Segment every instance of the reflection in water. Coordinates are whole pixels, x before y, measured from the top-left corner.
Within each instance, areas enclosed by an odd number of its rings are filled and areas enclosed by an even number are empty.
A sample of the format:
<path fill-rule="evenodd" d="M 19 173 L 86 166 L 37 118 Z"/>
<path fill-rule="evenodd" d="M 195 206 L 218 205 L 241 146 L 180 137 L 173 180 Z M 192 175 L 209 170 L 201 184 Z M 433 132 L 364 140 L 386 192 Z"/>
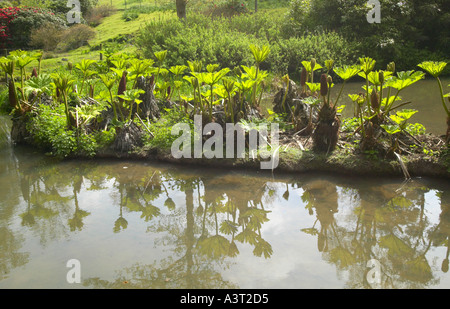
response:
<path fill-rule="evenodd" d="M 394 180 L 372 179 L 332 178 L 321 175 L 277 177 L 252 173 L 183 169 L 173 166 L 111 161 L 98 162 L 88 161 L 53 162 L 26 149 L 5 147 L 6 141 L 2 141 L 0 171 L 0 287 L 23 286 L 55 287 L 66 284 L 64 268 L 56 282 L 34 283 L 35 265 L 46 265 L 51 261 L 68 260 L 66 251 L 83 250 L 92 265 L 83 275 L 83 286 L 90 288 L 248 288 L 243 282 L 254 281 L 257 288 L 259 279 L 276 276 L 264 268 L 273 259 L 281 269 L 285 254 L 299 260 L 318 255 L 322 258 L 314 261 L 317 270 L 332 264 L 334 270 L 322 278 L 337 287 L 356 288 L 374 288 L 367 278 L 369 260 L 376 259 L 381 265 L 381 288 L 400 288 L 448 287 L 450 219 L 450 200 L 448 184 L 424 179 L 404 183 Z M 255 273 L 238 274 L 233 269 L 240 263 L 260 266 Z M 305 281 L 312 280 L 311 269 L 298 268 L 290 271 L 299 273 Z M 279 247 L 291 234 L 302 242 Z M 293 209 L 299 217 L 289 218 L 287 209 Z M 108 275 L 96 273 L 96 268 L 107 269 Z M 57 270 L 49 266 L 42 266 L 50 273 Z M 314 248 L 304 245 L 314 241 Z M 142 225 L 146 226 L 144 232 L 137 228 Z M 124 258 L 118 263 L 113 256 Z M 289 287 L 296 288 L 294 279 Z"/>

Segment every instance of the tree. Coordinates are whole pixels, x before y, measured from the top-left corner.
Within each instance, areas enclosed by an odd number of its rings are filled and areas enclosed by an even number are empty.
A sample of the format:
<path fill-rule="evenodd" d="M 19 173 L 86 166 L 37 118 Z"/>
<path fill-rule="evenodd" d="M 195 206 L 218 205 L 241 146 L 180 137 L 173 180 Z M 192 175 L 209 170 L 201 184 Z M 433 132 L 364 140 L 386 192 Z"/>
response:
<path fill-rule="evenodd" d="M 186 7 L 188 0 L 176 0 L 176 4 L 177 16 L 181 19 L 186 19 Z"/>

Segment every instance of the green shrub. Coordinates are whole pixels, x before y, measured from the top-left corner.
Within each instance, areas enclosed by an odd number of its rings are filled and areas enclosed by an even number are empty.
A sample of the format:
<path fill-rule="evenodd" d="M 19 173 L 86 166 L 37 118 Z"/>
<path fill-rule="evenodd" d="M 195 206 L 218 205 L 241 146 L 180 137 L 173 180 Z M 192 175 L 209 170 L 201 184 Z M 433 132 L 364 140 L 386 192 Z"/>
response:
<path fill-rule="evenodd" d="M 89 26 L 93 27 L 97 26 L 101 23 L 102 19 L 109 16 L 117 10 L 112 6 L 108 4 L 104 4 L 99 6 L 93 7 L 88 11 L 84 18 Z"/>
<path fill-rule="evenodd" d="M 61 39 L 64 33 L 64 28 L 58 25 L 51 23 L 46 23 L 40 27 L 32 30 L 30 38 L 30 45 L 35 48 L 42 49 L 46 51 L 50 51 L 55 50 Z"/>
<path fill-rule="evenodd" d="M 57 0 L 48 0 L 46 1 L 48 4 L 48 8 L 52 10 L 53 12 L 58 13 L 65 15 L 71 8 L 67 8 L 67 1 Z M 81 11 L 81 15 L 84 16 L 88 15 L 88 12 L 94 8 L 98 3 L 98 0 L 80 0 Z"/>
<path fill-rule="evenodd" d="M 353 63 L 356 59 L 353 52 L 348 43 L 343 37 L 333 32 L 318 32 L 320 33 L 309 34 L 299 37 L 294 37 L 282 40 L 276 43 L 277 49 L 275 49 L 277 54 L 271 53 L 268 62 L 272 63 L 272 68 L 279 72 L 286 72 L 295 77 L 299 77 L 302 66 L 300 62 L 307 60 L 308 62 L 311 58 L 315 58 L 317 62 L 323 65 L 326 60 L 333 59 L 336 66 L 346 64 Z M 272 60 L 275 56 L 278 58 Z"/>
<path fill-rule="evenodd" d="M 268 45 L 271 51 L 266 61 L 260 65 L 262 69 L 277 73 L 299 75 L 301 61 L 314 57 L 321 63 L 328 59 L 334 59 L 336 64 L 348 63 L 355 60 L 352 55 L 356 54 L 350 47 L 349 43 L 341 36 L 333 32 L 319 32 L 297 37 L 284 38 L 279 28 L 283 15 L 270 15 L 265 13 L 253 15 L 241 15 L 230 18 L 217 18 L 213 20 L 203 15 L 195 14 L 188 16 L 187 24 L 177 20 L 150 23 L 140 32 L 136 39 L 137 44 L 144 52 L 144 56 L 152 58 L 155 51 L 168 50 L 166 62 L 168 66 L 180 64 L 184 64 L 188 61 L 199 60 L 206 64 L 211 63 L 217 63 L 222 67 L 232 68 L 236 66 L 253 64 L 253 59 L 249 48 L 249 44 Z"/>
<path fill-rule="evenodd" d="M 112 136 L 114 136 L 114 131 L 99 132 L 91 134 L 87 134 L 83 132 L 74 130 L 68 130 L 66 119 L 64 113 L 64 106 L 62 105 L 55 107 L 40 105 L 36 114 L 27 125 L 27 129 L 32 133 L 33 141 L 34 145 L 43 149 L 55 156 L 61 158 L 80 155 L 85 156 L 92 156 L 96 154 L 97 150 L 111 142 Z M 100 142 L 96 142 L 98 137 Z"/>
<path fill-rule="evenodd" d="M 174 125 L 180 123 L 191 123 L 191 130 L 193 130 L 193 122 L 186 116 L 185 112 L 175 108 L 172 109 L 166 109 L 165 112 L 159 120 L 150 124 L 149 129 L 152 133 L 154 137 L 147 136 L 144 142 L 146 145 L 154 148 L 166 150 L 171 148 L 172 144 L 179 136 L 172 135 L 171 130 Z"/>
<path fill-rule="evenodd" d="M 138 18 L 139 17 L 139 13 L 137 12 L 125 11 L 122 15 L 122 19 L 126 21 L 130 21 Z"/>
<path fill-rule="evenodd" d="M 222 67 L 232 67 L 240 65 L 249 65 L 252 58 L 249 48 L 249 44 L 263 43 L 253 36 L 228 29 L 216 21 L 213 27 L 209 26 L 205 27 L 203 23 L 211 21 L 206 18 L 204 19 L 197 19 L 199 23 L 190 20 L 187 26 L 182 22 L 177 20 L 169 21 L 162 23 L 154 23 L 147 26 L 146 30 L 142 31 L 136 40 L 137 44 L 143 49 L 146 57 L 153 58 L 154 52 L 162 50 L 169 50 L 166 60 L 168 66 L 187 63 L 185 61 L 201 60 L 204 64 L 217 63 Z"/>
<path fill-rule="evenodd" d="M 30 37 L 33 30 L 38 29 L 46 24 L 52 24 L 59 27 L 64 27 L 66 26 L 65 22 L 66 21 L 50 12 L 46 12 L 40 9 L 24 8 L 17 11 L 16 16 L 9 24 L 8 26 L 10 30 L 11 44 L 8 48 L 15 49 L 21 49 L 30 47 Z"/>
<path fill-rule="evenodd" d="M 8 89 L 6 86 L 0 85 L 0 114 L 9 114 L 11 111 L 11 107 L 8 100 L 9 95 L 8 94 Z"/>
<path fill-rule="evenodd" d="M 77 24 L 70 27 L 65 31 L 61 37 L 61 41 L 58 47 L 65 51 L 75 49 L 88 44 L 88 41 L 96 37 L 96 33 L 94 29 L 84 24 Z"/>

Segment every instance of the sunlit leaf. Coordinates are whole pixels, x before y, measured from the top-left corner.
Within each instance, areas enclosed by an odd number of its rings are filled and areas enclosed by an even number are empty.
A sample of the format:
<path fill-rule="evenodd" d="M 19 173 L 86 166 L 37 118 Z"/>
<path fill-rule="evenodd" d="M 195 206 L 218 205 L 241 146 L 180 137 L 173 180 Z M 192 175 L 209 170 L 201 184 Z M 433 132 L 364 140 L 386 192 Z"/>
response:
<path fill-rule="evenodd" d="M 345 81 L 346 81 L 355 76 L 361 71 L 361 68 L 360 67 L 355 65 L 351 66 L 347 65 L 342 66 L 344 67 L 338 67 L 334 68 L 334 72 L 342 79 Z"/>
<path fill-rule="evenodd" d="M 429 61 L 425 61 L 417 65 L 420 67 L 436 78 L 437 77 L 442 73 L 445 68 L 447 64 L 446 62 Z"/>

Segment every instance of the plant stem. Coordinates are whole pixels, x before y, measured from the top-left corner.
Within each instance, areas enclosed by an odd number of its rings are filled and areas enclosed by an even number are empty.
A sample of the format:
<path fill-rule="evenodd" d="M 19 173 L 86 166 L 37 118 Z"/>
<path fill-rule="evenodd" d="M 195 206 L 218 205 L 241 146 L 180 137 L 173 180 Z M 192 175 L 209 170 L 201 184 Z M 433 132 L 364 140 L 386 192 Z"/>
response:
<path fill-rule="evenodd" d="M 130 104 L 130 109 L 128 117 L 128 121 L 132 120 L 131 119 L 133 107 L 133 102 L 131 99 Z"/>
<path fill-rule="evenodd" d="M 399 94 L 400 90 L 398 90 L 392 102 L 392 103 L 389 104 L 389 96 L 388 98 L 387 105 L 386 114 L 389 114 L 390 111 L 392 106 L 397 98 Z"/>
<path fill-rule="evenodd" d="M 369 87 L 368 74 L 366 74 L 366 98 L 368 110 L 369 117 L 370 116 L 372 115 L 371 110 L 370 98 L 369 93 Z"/>
<path fill-rule="evenodd" d="M 114 116 L 114 117 L 116 121 L 118 120 L 117 115 L 117 111 L 116 106 L 113 100 L 113 97 L 111 89 L 109 89 L 109 92 L 111 100 L 111 104 L 113 108 Z"/>
<path fill-rule="evenodd" d="M 436 79 L 438 83 L 440 90 L 441 97 L 443 106 L 445 110 L 448 117 L 450 117 L 450 113 L 446 105 L 444 97 L 442 84 L 439 78 L 440 77 L 436 77 Z"/>
<path fill-rule="evenodd" d="M 209 119 L 211 122 L 212 118 L 212 113 L 213 97 L 213 84 L 211 84 L 210 87 L 211 93 L 211 97 L 209 107 Z"/>
<path fill-rule="evenodd" d="M 70 117 L 68 105 L 66 91 L 64 90 L 62 90 L 63 99 L 64 99 L 65 110 L 67 125 L 68 129 L 72 128 L 71 127 Z"/>
<path fill-rule="evenodd" d="M 378 115 L 380 113 L 382 101 L 383 93 L 383 84 L 381 81 L 380 88 L 380 96 L 379 105 L 377 111 Z"/>

